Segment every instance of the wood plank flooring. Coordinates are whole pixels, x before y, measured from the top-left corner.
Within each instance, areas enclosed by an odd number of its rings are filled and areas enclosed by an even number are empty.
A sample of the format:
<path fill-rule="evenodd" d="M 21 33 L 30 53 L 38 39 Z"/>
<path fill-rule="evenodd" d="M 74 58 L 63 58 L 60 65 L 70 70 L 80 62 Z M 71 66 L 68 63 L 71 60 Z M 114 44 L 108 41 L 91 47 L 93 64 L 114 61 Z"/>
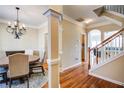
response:
<path fill-rule="evenodd" d="M 118 85 L 104 80 L 88 75 L 88 68 L 87 64 L 83 64 L 77 67 L 72 68 L 65 71 L 60 74 L 60 84 L 61 88 L 122 88 L 123 86 Z M 48 88 L 48 84 L 46 84 L 42 87 L 44 88 Z"/>

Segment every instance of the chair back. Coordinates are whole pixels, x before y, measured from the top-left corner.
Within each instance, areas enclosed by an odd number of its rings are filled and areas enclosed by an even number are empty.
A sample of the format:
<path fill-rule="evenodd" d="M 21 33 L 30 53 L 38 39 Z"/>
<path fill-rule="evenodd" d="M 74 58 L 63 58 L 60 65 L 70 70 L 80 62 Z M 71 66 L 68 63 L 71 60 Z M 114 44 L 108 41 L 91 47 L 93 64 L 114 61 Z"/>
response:
<path fill-rule="evenodd" d="M 12 55 L 18 53 L 25 53 L 25 51 L 23 50 L 19 50 L 21 51 L 6 51 L 6 56 Z"/>
<path fill-rule="evenodd" d="M 29 66 L 28 55 L 23 54 L 19 53 L 11 55 L 9 57 L 9 77 L 14 77 L 26 75 L 29 73 Z"/>
<path fill-rule="evenodd" d="M 33 53 L 34 56 L 40 56 L 40 54 L 38 50 L 34 50 Z"/>
<path fill-rule="evenodd" d="M 6 55 L 5 51 L 0 50 L 0 59 L 6 57 Z"/>
<path fill-rule="evenodd" d="M 25 49 L 25 54 L 28 55 L 33 55 L 33 50 L 27 49 L 26 51 Z"/>
<path fill-rule="evenodd" d="M 46 51 L 44 51 L 44 54 L 42 60 L 41 59 L 42 64 L 43 64 L 46 58 Z"/>

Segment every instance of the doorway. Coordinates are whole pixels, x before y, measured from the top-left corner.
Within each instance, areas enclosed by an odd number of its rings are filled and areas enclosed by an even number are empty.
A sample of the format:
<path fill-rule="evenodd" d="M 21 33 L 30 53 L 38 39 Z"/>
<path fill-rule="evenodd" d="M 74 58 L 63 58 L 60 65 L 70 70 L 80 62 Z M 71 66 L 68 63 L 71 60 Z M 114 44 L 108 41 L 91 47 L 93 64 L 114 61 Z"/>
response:
<path fill-rule="evenodd" d="M 85 60 L 85 34 L 81 34 L 81 39 L 80 37 L 81 45 L 81 61 L 84 62 Z"/>

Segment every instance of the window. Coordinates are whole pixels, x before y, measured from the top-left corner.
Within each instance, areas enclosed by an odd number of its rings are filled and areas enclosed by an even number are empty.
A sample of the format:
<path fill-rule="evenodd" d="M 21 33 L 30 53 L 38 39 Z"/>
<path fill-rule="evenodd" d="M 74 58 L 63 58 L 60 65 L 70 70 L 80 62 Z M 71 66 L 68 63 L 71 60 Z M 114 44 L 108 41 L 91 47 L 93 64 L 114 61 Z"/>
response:
<path fill-rule="evenodd" d="M 88 40 L 88 46 L 91 48 L 95 46 L 101 42 L 101 32 L 99 30 L 95 29 L 91 31 L 90 31 L 88 35 L 89 39 Z"/>

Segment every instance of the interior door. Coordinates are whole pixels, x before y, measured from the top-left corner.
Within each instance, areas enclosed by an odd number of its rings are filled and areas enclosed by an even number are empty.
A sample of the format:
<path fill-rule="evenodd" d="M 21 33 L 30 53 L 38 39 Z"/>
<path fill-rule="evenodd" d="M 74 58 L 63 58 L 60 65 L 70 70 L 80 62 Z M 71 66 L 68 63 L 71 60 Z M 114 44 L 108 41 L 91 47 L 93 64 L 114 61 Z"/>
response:
<path fill-rule="evenodd" d="M 85 56 L 85 35 L 82 35 L 81 38 L 81 52 L 82 62 L 84 62 Z"/>

